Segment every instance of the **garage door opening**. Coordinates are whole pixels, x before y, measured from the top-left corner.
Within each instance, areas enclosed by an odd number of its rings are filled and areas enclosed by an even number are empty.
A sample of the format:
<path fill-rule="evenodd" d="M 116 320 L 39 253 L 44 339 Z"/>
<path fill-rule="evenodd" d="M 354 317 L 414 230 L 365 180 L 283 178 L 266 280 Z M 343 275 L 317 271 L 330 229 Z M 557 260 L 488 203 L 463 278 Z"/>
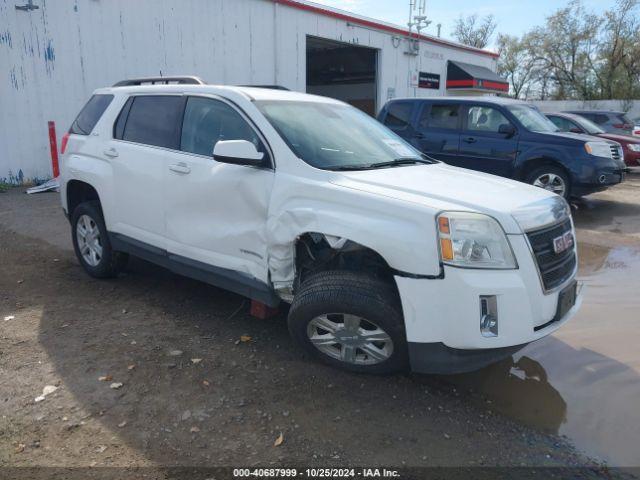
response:
<path fill-rule="evenodd" d="M 346 102 L 373 116 L 376 114 L 377 83 L 377 49 L 359 46 L 315 37 L 307 36 L 306 50 L 307 62 L 307 93 L 332 97 Z"/>

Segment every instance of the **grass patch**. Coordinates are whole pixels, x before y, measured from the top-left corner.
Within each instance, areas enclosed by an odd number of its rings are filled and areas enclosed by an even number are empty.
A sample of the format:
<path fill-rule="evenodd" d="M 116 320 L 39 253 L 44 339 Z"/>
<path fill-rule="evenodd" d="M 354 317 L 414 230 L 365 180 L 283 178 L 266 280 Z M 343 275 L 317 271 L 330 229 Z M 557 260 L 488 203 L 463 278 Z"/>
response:
<path fill-rule="evenodd" d="M 12 185 L 8 184 L 9 183 L 0 182 L 0 193 L 3 193 L 7 191 L 11 188 L 12 188 Z"/>

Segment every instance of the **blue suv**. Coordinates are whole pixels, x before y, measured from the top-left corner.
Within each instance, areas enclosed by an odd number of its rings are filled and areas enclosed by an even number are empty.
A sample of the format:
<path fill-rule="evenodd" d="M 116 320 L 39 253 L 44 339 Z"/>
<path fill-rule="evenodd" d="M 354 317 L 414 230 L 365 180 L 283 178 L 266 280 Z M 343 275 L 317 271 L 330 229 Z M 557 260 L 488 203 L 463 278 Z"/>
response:
<path fill-rule="evenodd" d="M 381 122 L 426 155 L 449 164 L 515 179 L 552 191 L 566 198 L 584 195 L 603 190 L 624 180 L 625 170 L 621 147 L 618 143 L 600 138 L 559 132 L 558 128 L 534 107 L 525 102 L 497 97 L 470 97 L 458 98 L 441 97 L 426 99 L 394 99 L 384 106 L 378 117 Z"/>

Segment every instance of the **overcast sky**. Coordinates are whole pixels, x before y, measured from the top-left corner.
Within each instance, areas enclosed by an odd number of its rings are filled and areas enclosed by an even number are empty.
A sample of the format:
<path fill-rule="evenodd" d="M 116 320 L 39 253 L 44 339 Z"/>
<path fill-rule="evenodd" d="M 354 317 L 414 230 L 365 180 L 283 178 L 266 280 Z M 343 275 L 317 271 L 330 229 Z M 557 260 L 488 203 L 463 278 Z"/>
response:
<path fill-rule="evenodd" d="M 481 16 L 493 14 L 498 23 L 497 32 L 517 35 L 521 34 L 534 26 L 542 24 L 547 16 L 559 8 L 567 4 L 567 0 L 427 0 L 427 16 L 433 22 L 426 32 L 435 35 L 437 23 L 442 23 L 442 36 L 450 39 L 454 22 L 461 14 L 465 15 L 477 13 Z M 408 20 L 409 0 L 311 0 L 316 2 L 400 25 L 405 26 Z M 614 4 L 616 0 L 583 0 L 585 6 L 595 12 L 602 12 Z"/>

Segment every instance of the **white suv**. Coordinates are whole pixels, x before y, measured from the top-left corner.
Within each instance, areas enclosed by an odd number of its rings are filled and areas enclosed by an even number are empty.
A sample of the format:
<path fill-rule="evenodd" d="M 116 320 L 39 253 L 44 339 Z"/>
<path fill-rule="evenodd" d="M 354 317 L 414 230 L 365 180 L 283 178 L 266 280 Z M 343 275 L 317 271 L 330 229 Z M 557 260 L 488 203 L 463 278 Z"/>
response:
<path fill-rule="evenodd" d="M 275 89 L 205 85 L 195 77 L 130 80 L 96 91 L 65 136 L 60 198 L 71 223 L 74 247 L 80 263 L 91 276 L 102 278 L 118 275 L 130 253 L 182 274 L 241 294 L 270 306 L 289 302 L 288 326 L 295 341 L 313 355 L 334 366 L 360 372 L 385 373 L 410 367 L 419 372 L 444 373 L 472 370 L 502 358 L 552 332 L 574 315 L 580 304 L 576 283 L 577 257 L 570 209 L 561 197 L 523 183 L 445 165 L 424 156 L 381 124 L 353 107 L 332 99 Z"/>

